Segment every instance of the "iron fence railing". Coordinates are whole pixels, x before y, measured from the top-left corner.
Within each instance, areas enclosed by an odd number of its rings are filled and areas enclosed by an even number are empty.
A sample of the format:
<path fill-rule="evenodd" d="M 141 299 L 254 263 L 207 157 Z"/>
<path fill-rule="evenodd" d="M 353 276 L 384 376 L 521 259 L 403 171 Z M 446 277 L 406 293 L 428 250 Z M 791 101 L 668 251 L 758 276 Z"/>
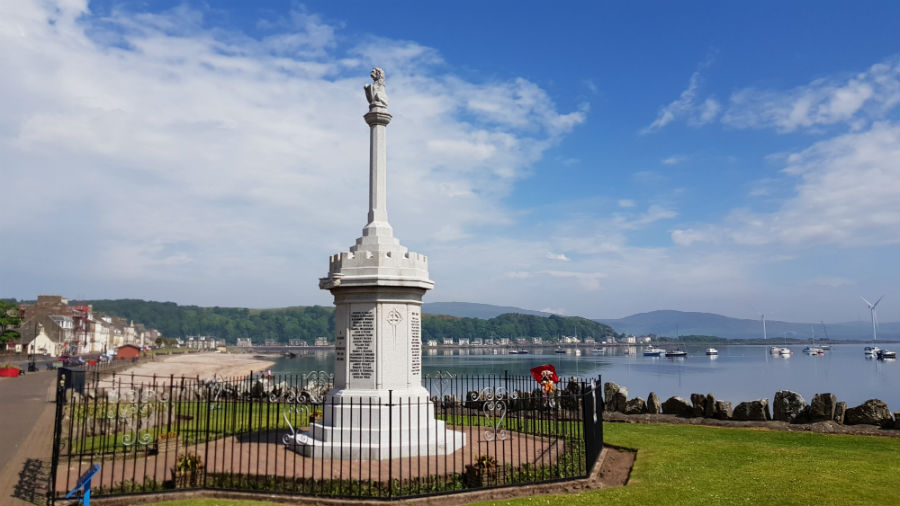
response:
<path fill-rule="evenodd" d="M 214 489 L 346 498 L 401 498 L 586 477 L 596 461 L 603 445 L 601 400 L 595 380 L 572 379 L 561 383 L 553 394 L 545 394 L 531 377 L 495 376 L 461 376 L 437 372 L 422 379 L 428 395 L 407 398 L 390 392 L 386 398 L 342 399 L 328 396 L 334 376 L 322 371 L 293 375 L 254 375 L 244 378 L 147 377 L 59 370 L 49 502 L 63 497 L 85 470 L 101 464 L 92 484 L 93 497 L 182 489 Z"/>

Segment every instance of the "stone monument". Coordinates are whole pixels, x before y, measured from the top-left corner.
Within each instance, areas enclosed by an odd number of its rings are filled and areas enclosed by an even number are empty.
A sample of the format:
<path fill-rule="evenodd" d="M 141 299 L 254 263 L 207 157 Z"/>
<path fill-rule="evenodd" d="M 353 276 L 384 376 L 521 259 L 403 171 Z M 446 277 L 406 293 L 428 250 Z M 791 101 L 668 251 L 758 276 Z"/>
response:
<path fill-rule="evenodd" d="M 434 407 L 421 381 L 421 298 L 435 283 L 429 279 L 427 258 L 400 245 L 388 221 L 386 207 L 386 127 L 393 117 L 387 111 L 388 104 L 383 69 L 375 68 L 371 73 L 372 83 L 364 87 L 369 106 L 364 118 L 370 129 L 369 198 L 368 222 L 353 247 L 330 258 L 328 276 L 320 279 L 319 287 L 331 291 L 334 298 L 336 339 L 334 389 L 328 393 L 321 423 L 313 423 L 298 448 L 303 454 L 338 458 L 364 458 L 380 459 L 452 453 L 466 444 L 464 434 L 447 429 L 443 421 L 434 420 Z"/>

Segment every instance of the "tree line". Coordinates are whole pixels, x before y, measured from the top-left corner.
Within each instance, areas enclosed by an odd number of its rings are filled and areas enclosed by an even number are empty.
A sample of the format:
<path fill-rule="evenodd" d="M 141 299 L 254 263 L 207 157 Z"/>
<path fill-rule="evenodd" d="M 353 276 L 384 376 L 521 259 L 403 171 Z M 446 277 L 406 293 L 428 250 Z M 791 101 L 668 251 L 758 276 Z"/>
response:
<path fill-rule="evenodd" d="M 298 339 L 311 343 L 318 337 L 325 337 L 332 342 L 334 334 L 334 311 L 333 307 L 303 306 L 269 309 L 182 306 L 172 302 L 157 302 L 133 299 L 83 301 L 78 304 L 91 304 L 96 311 L 125 318 L 159 330 L 166 338 L 202 335 L 225 339 L 227 343 L 234 344 L 238 338 L 252 338 L 256 343 L 268 338 L 285 344 L 291 339 Z M 560 336 L 592 337 L 598 341 L 611 336 L 621 336 L 608 326 L 581 317 L 540 316 L 509 313 L 489 319 L 469 318 L 423 314 L 421 331 L 423 340 L 451 338 L 502 338 L 535 337 L 553 340 Z"/>

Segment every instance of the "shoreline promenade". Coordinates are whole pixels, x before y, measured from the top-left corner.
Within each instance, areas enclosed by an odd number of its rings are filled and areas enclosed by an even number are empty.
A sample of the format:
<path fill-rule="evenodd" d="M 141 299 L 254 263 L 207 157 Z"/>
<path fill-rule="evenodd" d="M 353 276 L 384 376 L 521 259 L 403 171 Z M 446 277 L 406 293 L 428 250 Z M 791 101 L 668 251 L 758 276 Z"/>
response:
<path fill-rule="evenodd" d="M 34 372 L 14 378 L 0 378 L 0 427 L 4 428 L 0 443 L 0 455 L 6 456 L 0 471 L 0 504 L 9 505 L 45 504 L 49 475 L 55 403 L 51 402 L 56 393 L 52 389 L 58 373 L 54 370 Z"/>

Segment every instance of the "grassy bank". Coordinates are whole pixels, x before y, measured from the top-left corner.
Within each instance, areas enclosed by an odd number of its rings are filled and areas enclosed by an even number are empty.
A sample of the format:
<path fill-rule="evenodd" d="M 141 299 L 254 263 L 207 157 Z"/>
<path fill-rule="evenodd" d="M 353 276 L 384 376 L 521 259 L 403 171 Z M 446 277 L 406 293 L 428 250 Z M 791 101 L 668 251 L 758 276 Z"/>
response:
<path fill-rule="evenodd" d="M 674 425 L 606 424 L 606 440 L 609 444 L 637 449 L 638 453 L 629 485 L 622 487 L 558 496 L 542 496 L 476 504 L 520 506 L 540 504 L 611 505 L 889 505 L 900 504 L 900 438 L 890 438 Z M 204 499 L 158 503 L 167 506 L 200 506 L 250 504 L 261 506 L 272 503 Z M 455 503 L 450 495 L 446 503 Z"/>
<path fill-rule="evenodd" d="M 900 439 L 693 426 L 606 424 L 606 442 L 639 450 L 628 486 L 559 497 L 529 498 L 478 504 L 519 505 L 564 503 L 575 505 L 601 504 L 614 505 L 829 505 L 891 505 L 900 504 Z"/>

